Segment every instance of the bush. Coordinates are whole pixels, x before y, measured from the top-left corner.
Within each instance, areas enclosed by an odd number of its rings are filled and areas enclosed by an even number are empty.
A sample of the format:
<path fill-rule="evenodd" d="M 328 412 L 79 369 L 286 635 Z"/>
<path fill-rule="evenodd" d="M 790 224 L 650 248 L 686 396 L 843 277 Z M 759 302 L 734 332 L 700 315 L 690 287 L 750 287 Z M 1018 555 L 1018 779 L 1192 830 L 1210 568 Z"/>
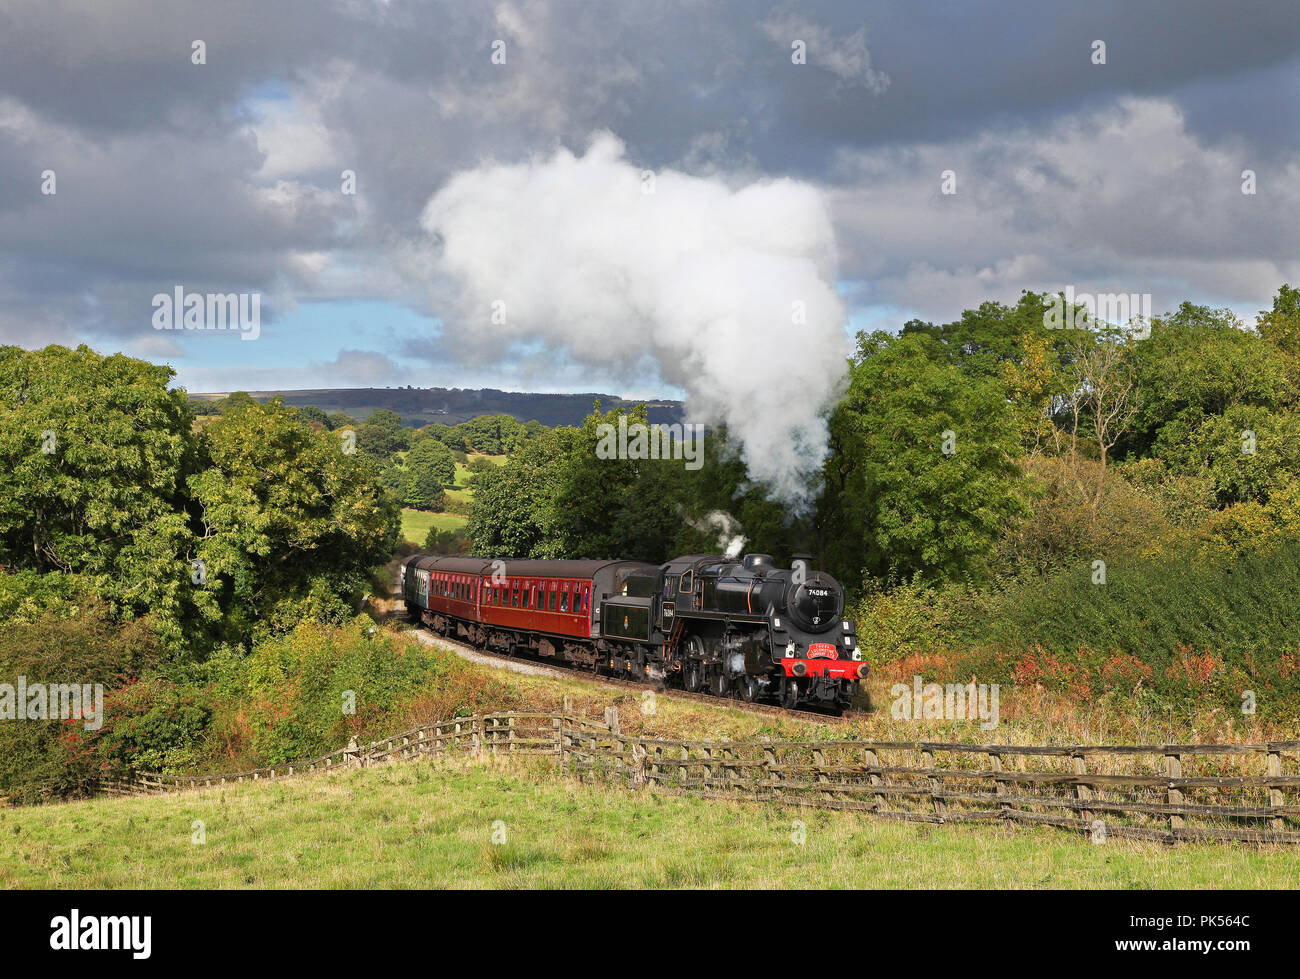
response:
<path fill-rule="evenodd" d="M 275 764 L 320 756 L 345 745 L 350 737 L 378 739 L 423 723 L 459 714 L 510 708 L 520 703 L 517 694 L 500 680 L 471 669 L 453 654 L 425 646 L 407 635 L 374 626 L 364 615 L 336 628 L 306 622 L 288 635 L 262 642 L 247 657 L 226 656 L 215 662 L 213 743 L 220 746 L 220 755 L 207 760 L 210 767 Z"/>
<path fill-rule="evenodd" d="M 122 685 L 157 661 L 156 641 L 147 620 L 117 625 L 109 616 L 105 604 L 93 601 L 80 615 L 66 619 L 49 614 L 29 622 L 13 621 L 0 631 L 0 682 L 17 687 L 21 676 L 29 683 L 102 685 L 107 693 Z M 105 767 L 106 758 L 97 747 L 100 732 L 86 730 L 84 719 L 12 720 L 0 721 L 0 794 L 20 803 L 32 803 L 82 794 L 91 788 Z M 110 698 L 106 692 L 104 705 L 106 727 Z"/>

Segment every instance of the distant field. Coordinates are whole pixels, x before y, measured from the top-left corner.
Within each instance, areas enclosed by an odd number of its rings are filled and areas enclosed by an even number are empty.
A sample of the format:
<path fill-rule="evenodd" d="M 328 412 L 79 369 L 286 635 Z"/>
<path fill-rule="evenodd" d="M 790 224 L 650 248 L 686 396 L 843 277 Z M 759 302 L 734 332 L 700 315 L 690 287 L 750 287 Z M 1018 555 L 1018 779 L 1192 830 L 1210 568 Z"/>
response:
<path fill-rule="evenodd" d="M 431 527 L 435 526 L 440 530 L 448 530 L 463 526 L 467 523 L 467 517 L 461 515 L 444 513 L 433 513 L 402 508 L 402 535 L 404 540 L 420 545 L 424 543 Z"/>
<path fill-rule="evenodd" d="M 544 767 L 548 762 L 440 759 L 269 783 L 251 783 L 173 796 L 100 800 L 0 811 L 0 888 L 428 888 L 836 888 L 1226 888 L 1295 887 L 1300 877 L 1300 853 L 1294 850 L 1198 845 L 1177 846 L 1115 841 L 1100 845 L 1053 830 L 921 825 L 878 821 L 859 814 L 783 808 L 578 784 Z M 206 842 L 194 843 L 199 820 Z"/>
<path fill-rule="evenodd" d="M 447 513 L 432 513 L 403 508 L 402 514 L 402 539 L 422 545 L 430 529 L 434 525 L 440 530 L 448 530 L 464 526 L 468 518 L 463 515 Z M 458 501 L 468 504 L 474 495 L 468 485 L 471 473 L 465 465 L 456 462 L 454 486 L 445 490 L 447 501 Z M 509 457 L 504 455 L 482 455 L 498 466 L 504 465 Z M 470 458 L 478 457 L 478 453 L 471 453 Z"/>

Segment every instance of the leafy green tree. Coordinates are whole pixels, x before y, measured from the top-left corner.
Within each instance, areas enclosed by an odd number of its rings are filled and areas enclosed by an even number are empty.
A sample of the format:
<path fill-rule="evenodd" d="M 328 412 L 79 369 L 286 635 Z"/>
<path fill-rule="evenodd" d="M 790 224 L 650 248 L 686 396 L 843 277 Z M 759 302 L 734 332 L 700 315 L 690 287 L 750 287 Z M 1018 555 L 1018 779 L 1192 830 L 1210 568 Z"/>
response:
<path fill-rule="evenodd" d="M 466 447 L 464 436 L 459 428 L 439 423 L 435 423 L 425 426 L 424 430 L 429 432 L 432 436 L 452 450 L 464 451 Z"/>
<path fill-rule="evenodd" d="M 1293 357 L 1300 357 L 1300 290 L 1283 283 L 1274 299 L 1271 310 L 1260 312 L 1257 322 L 1257 328 L 1260 335 L 1273 344 L 1280 350 Z"/>
<path fill-rule="evenodd" d="M 1222 414 L 1235 404 L 1275 410 L 1293 403 L 1296 392 L 1284 361 L 1266 339 L 1245 330 L 1229 310 L 1216 310 L 1184 302 L 1175 313 L 1154 318 L 1150 337 L 1142 341 L 1134 362 L 1136 411 L 1127 436 L 1117 448 L 1117 455 L 1148 455 L 1165 425 L 1177 419 L 1184 425 L 1196 427 L 1204 417 Z"/>
<path fill-rule="evenodd" d="M 1273 494 L 1300 480 L 1300 413 L 1292 411 L 1274 412 L 1256 406 L 1232 405 L 1222 414 L 1205 416 L 1194 413 L 1173 420 L 1162 428 L 1154 448 L 1156 454 L 1175 475 L 1208 477 L 1214 488 L 1216 503 L 1221 506 L 1250 501 L 1265 503 Z"/>
<path fill-rule="evenodd" d="M 237 412 L 257 403 L 247 392 L 237 391 L 218 401 L 219 413 L 224 414 Z"/>
<path fill-rule="evenodd" d="M 318 424 L 325 430 L 330 430 L 332 426 L 328 415 L 321 409 L 313 405 L 301 405 L 295 409 L 300 420 L 308 424 Z"/>
<path fill-rule="evenodd" d="M 863 573 L 950 578 L 986 566 L 999 536 L 1027 511 L 1022 475 L 1014 460 L 1019 441 L 1016 423 L 999 382 L 970 377 L 951 364 L 936 339 L 916 334 L 898 337 L 878 333 L 859 336 L 858 354 L 851 363 L 849 391 L 831 418 L 833 453 L 827 464 L 823 515 L 827 562 L 846 582 L 860 581 Z"/>
<path fill-rule="evenodd" d="M 356 437 L 356 446 L 359 451 L 381 462 L 392 458 L 405 448 L 405 443 L 401 436 L 387 427 L 366 423 L 355 427 Z"/>
<path fill-rule="evenodd" d="M 510 452 L 525 439 L 525 429 L 515 418 L 505 414 L 479 416 L 462 423 L 456 428 L 461 432 L 464 448 L 488 454 L 495 455 Z"/>
<path fill-rule="evenodd" d="M 13 568 L 81 574 L 94 581 L 117 615 L 152 613 L 175 640 L 191 576 L 182 556 L 191 548 L 192 536 L 185 510 L 185 481 L 196 468 L 191 412 L 185 391 L 168 389 L 173 371 L 120 355 L 103 357 L 82 345 L 75 350 L 54 346 L 31 352 L 14 347 L 0 347 L 0 564 Z"/>
<path fill-rule="evenodd" d="M 431 526 L 423 545 L 425 552 L 434 554 L 455 555 L 468 554 L 471 544 L 464 527 L 459 527 L 443 530 Z"/>
<path fill-rule="evenodd" d="M 441 443 L 432 439 L 426 439 L 416 444 L 407 454 L 404 461 L 406 468 L 412 472 L 428 478 L 435 487 L 454 485 L 456 476 L 455 465 L 451 450 Z"/>
<path fill-rule="evenodd" d="M 400 431 L 403 427 L 403 422 L 400 414 L 388 409 L 376 409 L 365 419 L 365 423 L 385 428 L 395 433 Z"/>
<path fill-rule="evenodd" d="M 524 558 L 555 557 L 560 549 L 552 527 L 555 497 L 557 460 L 569 452 L 576 443 L 576 429 L 559 428 L 526 444 L 508 463 L 478 477 L 466 533 L 472 543 L 473 553 L 480 556 Z"/>
<path fill-rule="evenodd" d="M 966 372 L 987 379 L 998 378 L 1008 364 L 1019 364 L 1026 355 L 1026 339 L 1043 338 L 1053 347 L 1064 347 L 1066 331 L 1052 331 L 1045 328 L 1045 315 L 1054 297 L 1025 290 L 1014 307 L 990 300 L 973 310 L 965 310 L 956 321 L 938 326 L 916 320 L 907 322 L 900 333 L 904 336 L 925 335 L 936 341 L 943 356 Z"/>
<path fill-rule="evenodd" d="M 386 560 L 397 543 L 400 526 L 398 507 L 379 485 L 377 466 L 362 453 L 344 454 L 336 434 L 312 431 L 278 401 L 227 417 L 203 430 L 199 437 L 203 466 L 187 483 L 199 510 L 200 538 L 195 557 L 203 562 L 205 581 L 194 588 L 195 600 L 214 624 L 222 622 L 225 633 L 235 639 L 283 630 L 301 619 L 342 620 L 368 588 L 368 570 Z"/>

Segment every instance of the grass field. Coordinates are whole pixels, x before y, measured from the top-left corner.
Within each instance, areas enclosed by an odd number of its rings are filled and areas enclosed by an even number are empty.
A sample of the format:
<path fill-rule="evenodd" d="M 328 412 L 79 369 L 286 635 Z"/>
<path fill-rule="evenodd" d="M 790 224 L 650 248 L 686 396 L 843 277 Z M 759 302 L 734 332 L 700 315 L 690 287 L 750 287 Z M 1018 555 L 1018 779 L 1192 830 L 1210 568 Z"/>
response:
<path fill-rule="evenodd" d="M 1300 852 L 1191 844 L 1175 848 L 1117 840 L 1101 845 L 1051 830 L 917 825 L 875 821 L 859 814 L 790 809 L 585 785 L 561 777 L 544 763 L 440 758 L 346 773 L 204 790 L 180 796 L 96 800 L 37 808 L 0 810 L 0 888 L 296 887 L 397 888 L 403 887 L 774 888 L 804 887 L 1191 888 L 1297 887 L 1300 883 Z M 797 820 L 803 820 L 804 843 L 796 844 Z M 195 843 L 201 820 L 204 842 Z"/>
<path fill-rule="evenodd" d="M 435 526 L 440 530 L 448 530 L 464 526 L 468 518 L 462 515 L 445 513 L 435 513 L 404 508 L 402 508 L 402 539 L 422 546 L 431 528 Z"/>
<path fill-rule="evenodd" d="M 468 518 L 461 514 L 435 513 L 403 508 L 402 513 L 402 534 L 404 540 L 422 545 L 432 526 L 444 531 L 464 526 Z M 468 504 L 474 495 L 468 485 L 471 473 L 465 465 L 456 462 L 454 485 L 444 490 L 447 502 L 457 501 Z M 499 466 L 504 465 L 508 457 L 504 455 L 494 456 L 483 456 Z"/>

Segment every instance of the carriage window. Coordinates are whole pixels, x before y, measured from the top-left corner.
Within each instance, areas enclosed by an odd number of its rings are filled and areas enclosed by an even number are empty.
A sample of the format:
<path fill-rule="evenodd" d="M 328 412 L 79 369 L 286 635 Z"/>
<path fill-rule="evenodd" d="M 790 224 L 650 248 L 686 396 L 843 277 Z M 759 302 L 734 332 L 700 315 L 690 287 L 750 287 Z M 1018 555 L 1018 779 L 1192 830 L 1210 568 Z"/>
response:
<path fill-rule="evenodd" d="M 529 608 L 529 597 L 530 589 L 526 583 L 522 588 L 521 607 L 525 608 Z"/>
<path fill-rule="evenodd" d="M 557 606 L 557 594 L 553 586 L 549 592 L 549 611 L 555 611 Z"/>
<path fill-rule="evenodd" d="M 562 612 L 568 612 L 568 608 L 569 596 L 567 590 L 560 593 L 559 602 L 559 610 Z"/>

